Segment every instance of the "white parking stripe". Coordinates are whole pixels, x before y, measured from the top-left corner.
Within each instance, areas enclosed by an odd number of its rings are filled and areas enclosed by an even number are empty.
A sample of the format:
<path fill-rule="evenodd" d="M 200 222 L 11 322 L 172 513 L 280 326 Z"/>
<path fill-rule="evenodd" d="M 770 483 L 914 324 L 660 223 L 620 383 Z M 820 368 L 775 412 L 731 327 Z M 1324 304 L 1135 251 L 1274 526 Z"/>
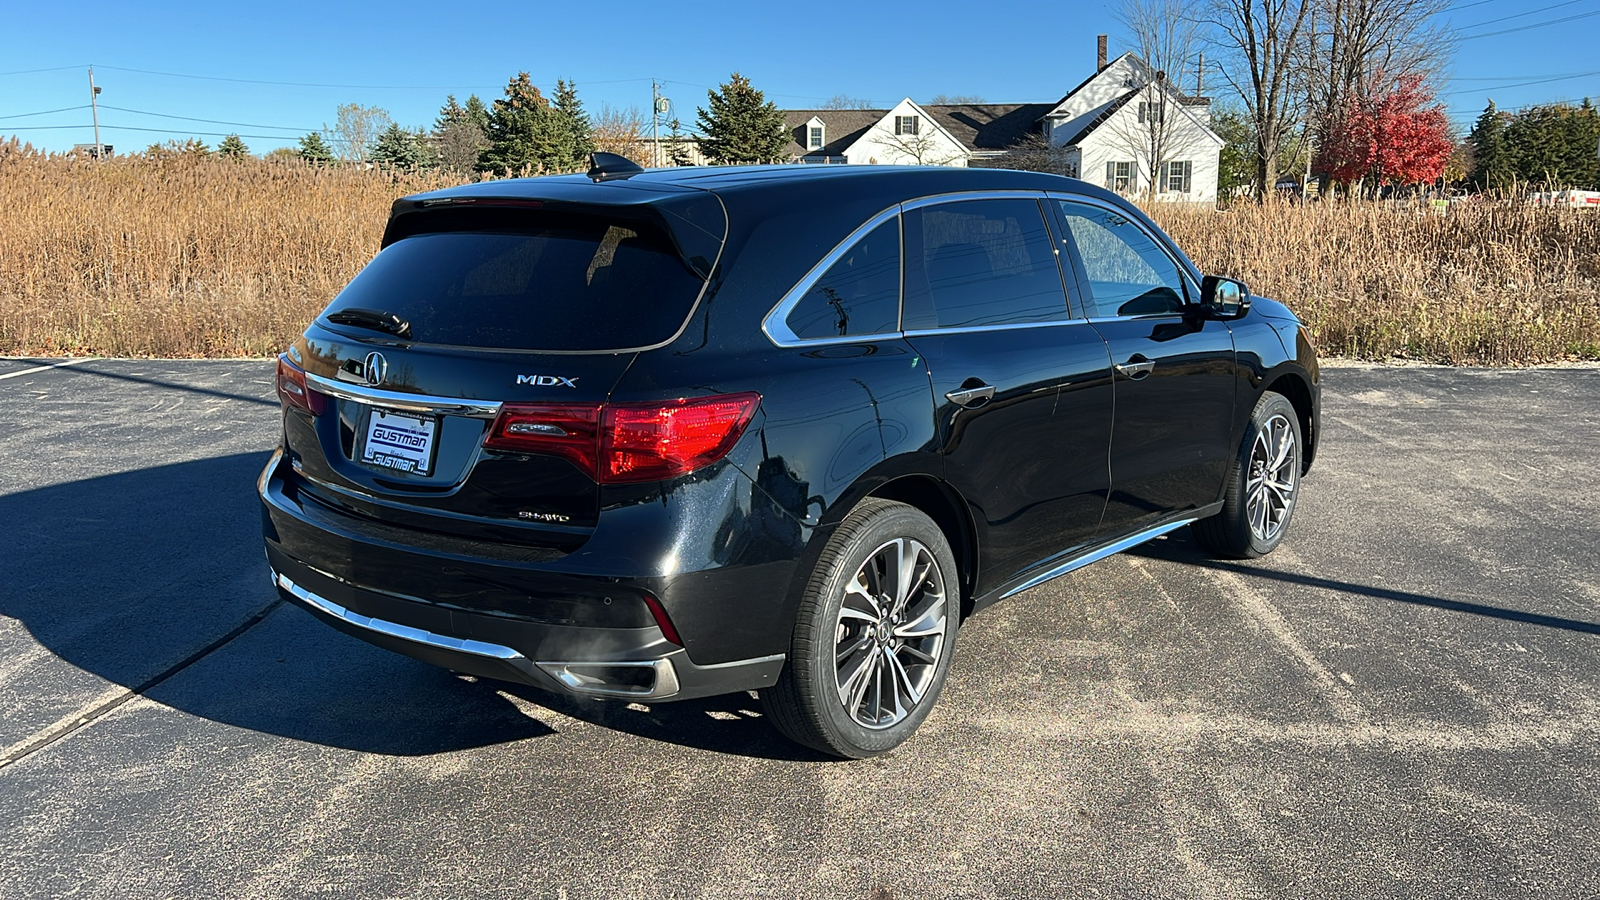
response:
<path fill-rule="evenodd" d="M 52 364 L 34 367 L 4 374 L 0 374 L 0 380 L 8 379 L 46 370 L 92 361 L 99 358 L 91 357 L 89 358 L 74 359 Z"/>

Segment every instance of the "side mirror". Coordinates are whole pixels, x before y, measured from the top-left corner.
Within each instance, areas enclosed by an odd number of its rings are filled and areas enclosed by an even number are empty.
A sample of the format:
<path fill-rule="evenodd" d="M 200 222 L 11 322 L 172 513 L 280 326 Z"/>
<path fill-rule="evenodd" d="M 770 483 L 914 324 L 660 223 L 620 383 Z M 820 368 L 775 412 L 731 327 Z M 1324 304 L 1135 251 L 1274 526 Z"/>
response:
<path fill-rule="evenodd" d="M 1248 288 L 1242 283 L 1234 280 L 1208 274 L 1202 281 L 1202 303 L 1212 316 L 1219 319 L 1238 319 L 1245 315 L 1250 307 L 1250 294 Z"/>

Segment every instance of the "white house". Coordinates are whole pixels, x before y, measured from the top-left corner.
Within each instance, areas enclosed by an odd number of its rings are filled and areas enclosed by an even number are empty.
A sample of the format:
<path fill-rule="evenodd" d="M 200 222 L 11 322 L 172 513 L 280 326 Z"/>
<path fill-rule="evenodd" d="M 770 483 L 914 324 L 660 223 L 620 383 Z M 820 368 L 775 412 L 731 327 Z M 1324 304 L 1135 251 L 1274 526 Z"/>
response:
<path fill-rule="evenodd" d="M 1055 103 L 1013 104 L 918 105 L 908 98 L 888 110 L 789 110 L 785 114 L 791 137 L 787 158 L 800 163 L 904 164 L 988 167 L 1037 136 L 1057 150 L 1067 172 L 1125 194 L 1148 193 L 1163 201 L 1215 202 L 1222 139 L 1211 130 L 1209 99 L 1185 96 L 1167 77 L 1130 52 L 1108 63 L 1101 35 L 1095 73 Z"/>

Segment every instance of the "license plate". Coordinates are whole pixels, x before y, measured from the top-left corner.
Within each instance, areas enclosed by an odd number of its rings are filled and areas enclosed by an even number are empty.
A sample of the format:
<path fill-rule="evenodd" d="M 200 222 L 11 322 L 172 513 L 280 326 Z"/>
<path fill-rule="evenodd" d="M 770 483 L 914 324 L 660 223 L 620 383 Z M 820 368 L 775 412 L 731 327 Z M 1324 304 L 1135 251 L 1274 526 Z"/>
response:
<path fill-rule="evenodd" d="M 427 476 L 431 469 L 438 424 L 437 418 L 375 408 L 370 413 L 360 461 L 365 464 L 394 471 Z"/>

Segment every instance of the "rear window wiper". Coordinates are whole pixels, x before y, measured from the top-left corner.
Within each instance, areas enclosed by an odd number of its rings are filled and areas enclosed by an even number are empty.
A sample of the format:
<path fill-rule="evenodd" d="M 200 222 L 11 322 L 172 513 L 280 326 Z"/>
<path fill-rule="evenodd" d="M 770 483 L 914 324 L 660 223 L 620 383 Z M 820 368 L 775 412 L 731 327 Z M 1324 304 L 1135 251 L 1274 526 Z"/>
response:
<path fill-rule="evenodd" d="M 383 311 L 361 308 L 345 308 L 328 314 L 326 318 L 331 323 L 365 328 L 382 331 L 404 339 L 411 338 L 411 330 L 409 322 L 395 314 Z"/>

